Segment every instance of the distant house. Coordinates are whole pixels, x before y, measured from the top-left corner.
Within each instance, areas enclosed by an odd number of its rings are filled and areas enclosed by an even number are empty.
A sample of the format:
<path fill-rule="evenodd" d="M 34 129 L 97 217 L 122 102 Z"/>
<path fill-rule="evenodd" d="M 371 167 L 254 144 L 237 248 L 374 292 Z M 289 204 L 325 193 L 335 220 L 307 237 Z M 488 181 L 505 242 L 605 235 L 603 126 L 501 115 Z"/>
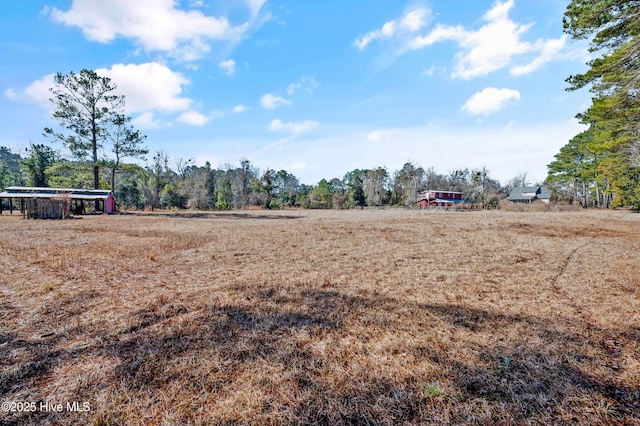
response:
<path fill-rule="evenodd" d="M 551 192 L 544 186 L 523 186 L 519 187 L 514 187 L 507 199 L 508 200 L 515 203 L 530 203 L 537 200 L 544 202 L 546 204 L 550 202 Z"/>
<path fill-rule="evenodd" d="M 428 190 L 419 194 L 417 201 L 418 206 L 423 207 L 447 207 L 461 204 L 468 203 L 468 200 L 462 200 L 462 192 L 435 190 Z"/>
<path fill-rule="evenodd" d="M 94 206 L 96 201 L 98 201 L 97 211 L 105 213 L 115 213 L 116 209 L 115 199 L 112 192 L 108 190 L 95 190 L 60 188 L 30 187 L 7 187 L 4 192 L 0 192 L 0 215 L 2 211 L 2 199 L 9 199 L 10 214 L 14 211 L 14 201 L 20 201 L 20 211 L 25 217 L 34 218 L 63 218 L 70 213 L 81 214 L 86 212 L 85 206 Z"/>

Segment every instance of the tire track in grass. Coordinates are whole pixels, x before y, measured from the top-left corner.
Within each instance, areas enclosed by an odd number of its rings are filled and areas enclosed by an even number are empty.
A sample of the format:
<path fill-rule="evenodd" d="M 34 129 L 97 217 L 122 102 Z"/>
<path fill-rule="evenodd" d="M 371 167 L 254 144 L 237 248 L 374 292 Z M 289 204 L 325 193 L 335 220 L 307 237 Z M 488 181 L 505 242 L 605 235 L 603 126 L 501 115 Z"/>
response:
<path fill-rule="evenodd" d="M 551 279 L 551 287 L 554 293 L 564 299 L 567 303 L 582 319 L 588 323 L 592 322 L 588 316 L 583 311 L 572 292 L 565 289 L 560 284 L 561 280 L 567 273 L 570 266 L 577 256 L 578 252 L 587 247 L 586 242 L 572 249 L 564 259 L 558 271 Z"/>
<path fill-rule="evenodd" d="M 571 299 L 565 290 L 561 289 L 557 282 L 567 273 L 569 266 L 579 250 L 580 250 L 587 246 L 583 244 L 574 248 L 565 258 L 559 270 L 556 274 L 551 280 L 551 286 L 555 292 L 561 294 L 567 298 Z"/>
<path fill-rule="evenodd" d="M 576 257 L 579 251 L 586 248 L 588 244 L 584 244 L 574 248 L 565 258 L 559 270 L 551 280 L 551 284 L 555 293 L 561 295 L 568 303 L 579 318 L 587 324 L 587 330 L 594 328 L 602 333 L 599 339 L 601 348 L 602 348 L 607 359 L 607 366 L 616 373 L 623 368 L 621 358 L 622 353 L 625 346 L 620 334 L 599 326 L 591 314 L 589 309 L 583 309 L 571 292 L 561 288 L 559 282 L 567 272 L 572 262 Z M 606 381 L 595 382 L 603 389 L 607 389 L 612 388 L 612 385 L 607 383 Z"/>

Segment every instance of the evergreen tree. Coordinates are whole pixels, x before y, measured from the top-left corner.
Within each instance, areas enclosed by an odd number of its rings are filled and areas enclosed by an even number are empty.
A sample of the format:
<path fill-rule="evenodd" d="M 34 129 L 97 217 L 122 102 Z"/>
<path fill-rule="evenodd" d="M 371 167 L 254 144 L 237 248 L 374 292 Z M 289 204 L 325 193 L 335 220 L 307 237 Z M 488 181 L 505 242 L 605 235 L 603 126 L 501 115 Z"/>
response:
<path fill-rule="evenodd" d="M 144 156 L 148 153 L 148 149 L 143 145 L 146 135 L 144 135 L 130 125 L 131 118 L 120 114 L 116 114 L 113 119 L 113 124 L 110 137 L 112 144 L 112 152 L 115 158 L 108 160 L 107 164 L 110 170 L 110 178 L 111 190 L 115 192 L 116 184 L 116 174 L 121 168 L 123 159 L 128 157 L 133 158 L 144 159 Z"/>
<path fill-rule="evenodd" d="M 93 71 L 83 69 L 77 74 L 71 72 L 66 75 L 57 73 L 54 79 L 56 86 L 50 89 L 54 97 L 50 99 L 55 106 L 53 116 L 70 134 L 55 131 L 50 128 L 44 128 L 45 135 L 61 141 L 77 159 L 87 159 L 91 162 L 93 170 L 93 187 L 98 190 L 100 186 L 99 172 L 100 164 L 100 151 L 109 135 L 109 127 L 124 108 L 124 96 L 115 95 L 116 86 L 109 78 L 99 76 Z"/>
<path fill-rule="evenodd" d="M 591 106 L 584 112 L 578 115 L 582 122 L 589 125 L 589 142 L 586 149 L 596 157 L 592 178 L 595 183 L 596 201 L 600 204 L 601 192 L 605 204 L 608 204 L 608 192 L 614 192 L 613 205 L 633 205 L 640 209 L 640 199 L 637 195 L 640 182 L 629 178 L 635 175 L 634 170 L 639 166 L 638 159 L 633 153 L 639 150 L 640 121 L 640 0 L 572 0 L 566 9 L 564 21 L 564 31 L 579 40 L 589 40 L 591 51 L 600 55 L 588 63 L 589 69 L 585 73 L 570 76 L 567 80 L 570 85 L 569 90 L 576 90 L 588 87 L 594 95 Z M 577 166 L 568 164 L 567 154 L 572 150 L 569 146 L 553 164 L 550 170 L 551 178 L 563 173 L 560 168 L 564 162 L 569 173 Z"/>
<path fill-rule="evenodd" d="M 48 186 L 48 178 L 46 171 L 56 160 L 56 152 L 50 147 L 43 144 L 30 144 L 28 151 L 29 156 L 21 161 L 21 165 L 27 176 L 27 183 L 29 186 L 42 187 Z"/>

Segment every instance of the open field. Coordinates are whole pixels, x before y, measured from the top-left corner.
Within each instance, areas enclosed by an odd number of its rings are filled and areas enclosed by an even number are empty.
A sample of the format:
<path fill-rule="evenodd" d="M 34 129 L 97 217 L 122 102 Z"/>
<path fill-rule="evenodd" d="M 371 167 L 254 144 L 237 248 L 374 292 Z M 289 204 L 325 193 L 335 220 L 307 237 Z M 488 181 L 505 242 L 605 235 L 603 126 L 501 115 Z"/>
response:
<path fill-rule="evenodd" d="M 162 214 L 158 213 L 90 217 L 61 221 L 29 221 L 0 215 L 0 402 L 37 402 L 36 413 L 0 412 L 0 424 L 74 424 L 117 425 L 246 423 L 257 424 L 640 424 L 640 214 L 588 211 L 555 213 L 404 211 L 255 211 L 251 212 Z M 89 402 L 89 412 L 45 411 L 39 403 L 60 404 Z"/>

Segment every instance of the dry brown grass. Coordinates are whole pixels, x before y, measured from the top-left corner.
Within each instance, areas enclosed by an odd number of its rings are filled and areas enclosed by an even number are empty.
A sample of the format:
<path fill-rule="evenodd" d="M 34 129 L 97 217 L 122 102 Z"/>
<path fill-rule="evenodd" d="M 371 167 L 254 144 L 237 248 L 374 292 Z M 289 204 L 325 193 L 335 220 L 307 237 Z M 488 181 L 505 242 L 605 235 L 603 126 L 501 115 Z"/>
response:
<path fill-rule="evenodd" d="M 640 216 L 623 212 L 584 212 L 300 211 L 162 214 L 141 212 L 133 215 L 89 217 L 65 221 L 32 221 L 0 216 L 0 401 L 90 402 L 90 412 L 0 412 L 0 424 L 83 424 L 106 425 L 188 424 L 639 424 L 640 413 Z"/>

